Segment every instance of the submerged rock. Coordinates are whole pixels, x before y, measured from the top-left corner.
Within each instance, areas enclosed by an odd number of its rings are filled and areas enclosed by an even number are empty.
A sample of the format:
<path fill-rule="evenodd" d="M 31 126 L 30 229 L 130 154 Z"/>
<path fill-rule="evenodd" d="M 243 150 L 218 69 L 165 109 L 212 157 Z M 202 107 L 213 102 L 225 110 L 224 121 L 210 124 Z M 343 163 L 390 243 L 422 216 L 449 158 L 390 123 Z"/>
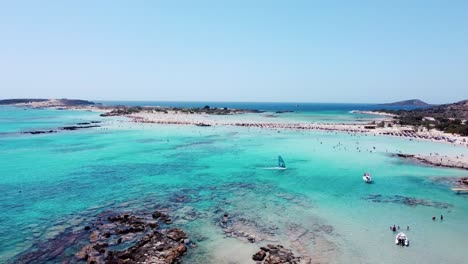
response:
<path fill-rule="evenodd" d="M 65 230 L 53 238 L 46 241 L 38 242 L 36 246 L 37 250 L 21 255 L 16 259 L 15 263 L 40 263 L 51 262 L 74 263 L 81 261 L 98 264 L 103 263 L 124 263 L 128 264 L 137 263 L 155 263 L 166 264 L 179 263 L 183 255 L 187 250 L 186 244 L 192 247 L 197 246 L 189 240 L 185 232 L 179 228 L 164 229 L 159 230 L 159 221 L 166 223 L 170 216 L 159 211 L 152 216 L 157 220 L 151 219 L 151 215 L 142 215 L 130 213 L 118 213 L 110 211 L 98 214 L 95 220 L 76 231 L 72 232 Z"/>
<path fill-rule="evenodd" d="M 157 231 L 149 234 L 144 237 L 135 245 L 123 251 L 110 251 L 107 256 L 105 263 L 113 263 L 117 264 L 124 263 L 155 263 L 166 264 L 179 263 L 183 255 L 187 249 L 183 242 L 174 240 L 174 238 L 180 238 L 180 240 L 186 237 L 184 232 L 179 229 L 171 229 L 167 231 L 167 235 Z"/>
<path fill-rule="evenodd" d="M 284 248 L 282 245 L 275 245 L 269 244 L 265 247 L 261 247 L 260 251 L 259 251 L 252 256 L 252 259 L 258 263 L 267 264 L 300 264 L 305 262 L 301 258 L 293 254 L 292 250 Z"/>
<path fill-rule="evenodd" d="M 92 128 L 101 127 L 98 125 L 83 125 L 81 126 L 66 126 L 59 129 L 64 130 L 76 130 L 81 129 Z"/>
<path fill-rule="evenodd" d="M 446 203 L 435 201 L 430 200 L 420 199 L 409 197 L 398 195 L 390 196 L 386 196 L 379 194 L 372 194 L 363 198 L 363 199 L 374 202 L 379 203 L 394 203 L 401 204 L 413 207 L 420 206 L 425 206 L 439 208 L 444 209 L 452 207 L 452 205 L 448 203 Z"/>
<path fill-rule="evenodd" d="M 33 131 L 26 131 L 21 133 L 25 134 L 29 134 L 33 135 L 40 134 L 44 134 L 55 133 L 58 131 L 54 130 L 35 130 Z"/>

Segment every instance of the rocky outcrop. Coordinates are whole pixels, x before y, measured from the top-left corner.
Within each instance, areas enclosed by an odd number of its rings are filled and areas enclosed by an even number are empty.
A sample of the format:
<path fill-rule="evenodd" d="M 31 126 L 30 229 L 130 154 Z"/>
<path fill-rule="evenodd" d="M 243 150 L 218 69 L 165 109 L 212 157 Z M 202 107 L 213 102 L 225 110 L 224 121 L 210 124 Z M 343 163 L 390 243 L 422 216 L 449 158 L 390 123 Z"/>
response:
<path fill-rule="evenodd" d="M 305 263 L 301 259 L 293 254 L 292 250 L 284 248 L 282 245 L 275 245 L 269 244 L 265 247 L 261 247 L 259 251 L 252 256 L 252 259 L 257 262 L 255 263 L 262 264 L 298 264 Z"/>
<path fill-rule="evenodd" d="M 187 237 L 186 233 L 181 228 L 168 228 L 166 223 L 170 220 L 167 214 L 157 211 L 153 214 L 120 213 L 108 211 L 98 215 L 93 223 L 89 223 L 80 230 L 71 232 L 66 230 L 57 236 L 47 241 L 38 243 L 37 250 L 20 256 L 16 259 L 15 263 L 41 263 L 57 261 L 59 256 L 62 263 L 69 263 L 84 262 L 98 264 L 104 263 L 123 264 L 149 263 L 168 264 L 179 263 L 187 248 L 195 246 Z M 78 245 L 81 245 L 73 256 L 65 253 Z"/>
<path fill-rule="evenodd" d="M 114 215 L 110 215 L 104 218 L 106 215 L 101 216 L 97 223 L 95 230 L 87 229 L 91 231 L 89 237 L 89 244 L 83 247 L 75 256 L 79 259 L 86 260 L 88 263 L 93 262 L 97 264 L 102 263 L 158 263 L 165 264 L 178 263 L 187 249 L 184 243 L 187 237 L 184 231 L 179 228 L 157 230 L 161 223 L 158 221 L 168 222 L 169 216 L 157 210 L 152 216 L 156 221 L 143 217 L 126 213 Z M 130 244 L 133 242 L 137 242 L 125 250 L 113 250 L 109 247 L 121 244 Z"/>
<path fill-rule="evenodd" d="M 184 243 L 184 239 L 186 238 L 186 234 L 180 229 L 176 228 L 161 232 L 155 231 L 145 236 L 134 246 L 122 251 L 110 251 L 105 259 L 105 263 L 123 264 L 142 263 L 155 263 L 166 264 L 179 263 L 183 254 L 188 250 Z"/>

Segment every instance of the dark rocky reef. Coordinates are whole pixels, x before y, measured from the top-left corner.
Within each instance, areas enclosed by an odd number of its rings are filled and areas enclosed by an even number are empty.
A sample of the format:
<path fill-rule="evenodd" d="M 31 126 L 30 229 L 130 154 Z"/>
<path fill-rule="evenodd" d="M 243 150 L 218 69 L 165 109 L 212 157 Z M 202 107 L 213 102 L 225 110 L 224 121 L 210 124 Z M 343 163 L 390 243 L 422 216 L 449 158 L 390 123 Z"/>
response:
<path fill-rule="evenodd" d="M 463 177 L 457 180 L 457 184 L 460 186 L 468 186 L 468 177 Z"/>
<path fill-rule="evenodd" d="M 144 237 L 134 246 L 122 251 L 110 251 L 107 256 L 104 263 L 126 264 L 139 263 L 159 263 L 163 264 L 180 263 L 182 255 L 188 250 L 184 243 L 186 236 L 184 232 L 180 229 L 176 228 L 177 229 L 170 229 L 163 232 L 154 231 Z"/>
<path fill-rule="evenodd" d="M 165 264 L 180 263 L 182 257 L 187 250 L 187 246 L 194 246 L 182 229 L 178 228 L 168 228 L 167 225 L 170 221 L 169 216 L 161 211 L 157 211 L 152 214 L 123 213 L 111 211 L 107 211 L 98 215 L 95 220 L 77 231 L 63 232 L 56 237 L 47 241 L 37 243 L 35 251 L 21 255 L 13 263 L 37 263 L 56 262 L 69 263 L 84 262 L 97 264 L 104 263 L 126 264 L 147 263 L 158 263 Z"/>
<path fill-rule="evenodd" d="M 261 247 L 259 251 L 252 256 L 252 258 L 256 263 L 261 264 L 298 264 L 303 263 L 300 257 L 295 256 L 292 251 L 292 250 L 284 248 L 282 245 L 275 245 L 269 244 L 265 247 Z"/>
<path fill-rule="evenodd" d="M 204 127 L 208 127 L 212 126 L 209 124 L 203 123 L 200 123 L 196 124 L 196 126 Z"/>
<path fill-rule="evenodd" d="M 67 126 L 59 128 L 62 130 L 76 130 L 81 129 L 92 128 L 101 127 L 98 125 L 80 125 L 76 126 Z"/>
<path fill-rule="evenodd" d="M 98 125 L 96 125 L 102 121 L 91 121 L 89 122 L 82 122 L 75 124 L 77 125 L 70 126 L 60 127 L 56 129 L 43 130 L 39 130 L 25 131 L 20 133 L 27 134 L 35 135 L 42 134 L 46 134 L 55 133 L 59 130 L 69 131 L 83 129 L 101 127 Z"/>
<path fill-rule="evenodd" d="M 30 134 L 34 135 L 39 134 L 44 134 L 55 133 L 58 131 L 54 130 L 35 130 L 33 131 L 26 131 L 22 133 L 25 134 Z"/>
<path fill-rule="evenodd" d="M 372 194 L 362 198 L 365 200 L 378 203 L 392 203 L 401 204 L 413 207 L 420 206 L 425 206 L 439 208 L 444 209 L 452 207 L 452 205 L 447 203 L 440 202 L 428 200 L 414 198 L 398 195 L 390 196 L 386 196 L 379 194 Z"/>

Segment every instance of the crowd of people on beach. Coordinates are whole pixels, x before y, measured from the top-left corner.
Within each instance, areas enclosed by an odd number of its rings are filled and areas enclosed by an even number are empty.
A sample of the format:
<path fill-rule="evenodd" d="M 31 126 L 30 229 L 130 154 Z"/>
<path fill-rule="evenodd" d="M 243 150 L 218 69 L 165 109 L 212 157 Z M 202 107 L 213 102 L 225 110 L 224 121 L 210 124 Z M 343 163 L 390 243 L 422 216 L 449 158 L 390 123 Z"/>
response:
<path fill-rule="evenodd" d="M 410 140 L 426 140 L 468 146 L 468 142 L 465 138 L 461 138 L 451 135 L 444 135 L 439 133 L 415 131 L 411 129 L 403 127 L 381 128 L 374 127 L 370 128 L 362 123 L 317 123 L 295 122 L 265 122 L 261 121 L 255 122 L 231 122 L 234 120 L 222 120 L 201 115 L 196 117 L 190 116 L 187 117 L 181 114 L 167 115 L 142 115 L 137 114 L 128 116 L 135 122 L 140 123 L 150 123 L 168 125 L 198 125 L 202 124 L 205 126 L 225 126 L 248 127 L 254 128 L 277 129 L 307 130 L 332 131 L 344 132 L 351 134 L 364 134 L 390 136 L 406 138 Z"/>

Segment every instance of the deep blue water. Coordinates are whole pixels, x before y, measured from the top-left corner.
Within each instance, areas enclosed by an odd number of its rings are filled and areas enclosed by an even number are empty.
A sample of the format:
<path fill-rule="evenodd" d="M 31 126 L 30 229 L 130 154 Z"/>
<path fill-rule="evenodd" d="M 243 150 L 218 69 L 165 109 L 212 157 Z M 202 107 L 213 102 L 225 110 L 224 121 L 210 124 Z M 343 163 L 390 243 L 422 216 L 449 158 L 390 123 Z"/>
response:
<path fill-rule="evenodd" d="M 376 104 L 342 103 L 293 103 L 271 102 L 194 102 L 172 101 L 95 101 L 107 105 L 116 105 L 139 106 L 163 106 L 167 107 L 171 106 L 176 107 L 203 107 L 207 105 L 211 107 L 221 108 L 225 107 L 229 108 L 258 110 L 271 111 L 293 111 L 304 112 L 327 111 L 340 111 L 363 110 L 392 109 L 414 109 L 419 107 L 411 106 L 384 106 Z"/>

